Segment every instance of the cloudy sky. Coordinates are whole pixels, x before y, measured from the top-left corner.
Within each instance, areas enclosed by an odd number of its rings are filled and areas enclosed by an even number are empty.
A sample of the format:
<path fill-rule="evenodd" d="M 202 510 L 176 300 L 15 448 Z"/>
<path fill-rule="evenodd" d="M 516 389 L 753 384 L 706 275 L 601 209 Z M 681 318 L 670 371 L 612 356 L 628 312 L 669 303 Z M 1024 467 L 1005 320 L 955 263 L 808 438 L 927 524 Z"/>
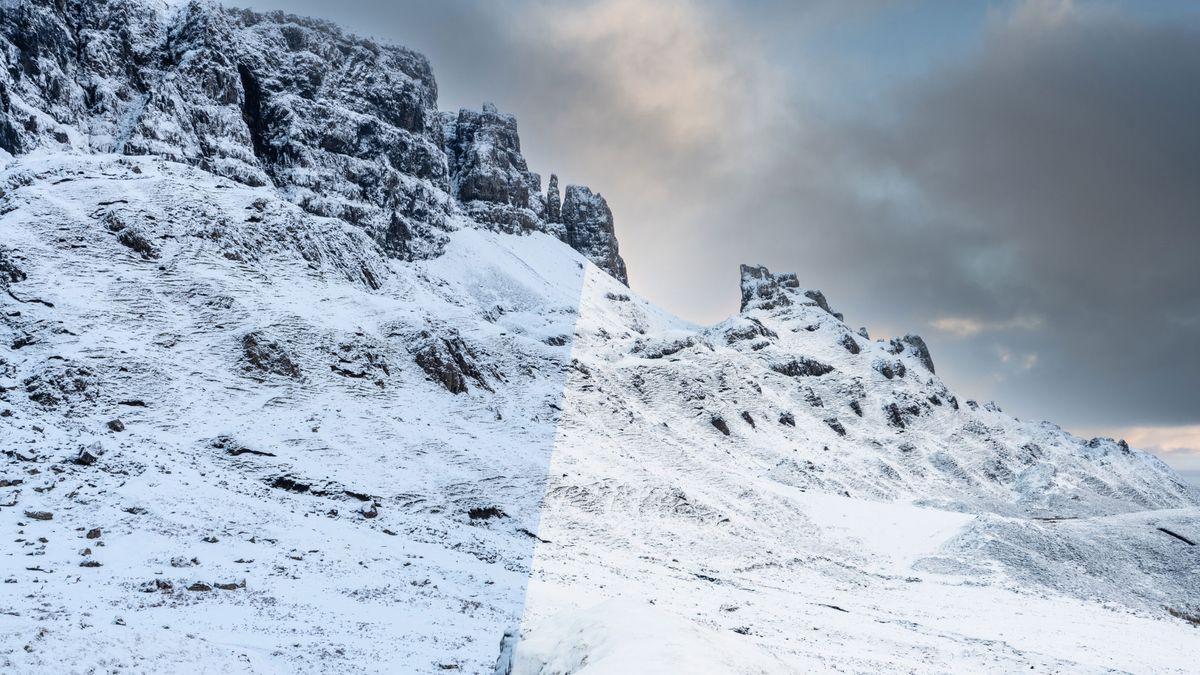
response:
<path fill-rule="evenodd" d="M 853 325 L 866 325 L 875 338 L 915 331 L 927 338 L 942 376 L 964 396 L 994 401 L 1017 416 L 1051 419 L 1078 433 L 1123 436 L 1183 468 L 1200 469 L 1200 71 L 1200 2 L 1180 1 L 888 1 L 584 0 L 443 0 L 437 3 L 389 0 L 230 0 L 234 3 L 330 18 L 359 32 L 422 50 L 435 67 L 443 110 L 490 101 L 518 116 L 525 153 L 535 171 L 594 187 L 610 201 L 634 289 L 685 318 L 708 324 L 738 309 L 737 265 L 747 261 L 798 273 L 803 284 L 823 290 Z"/>

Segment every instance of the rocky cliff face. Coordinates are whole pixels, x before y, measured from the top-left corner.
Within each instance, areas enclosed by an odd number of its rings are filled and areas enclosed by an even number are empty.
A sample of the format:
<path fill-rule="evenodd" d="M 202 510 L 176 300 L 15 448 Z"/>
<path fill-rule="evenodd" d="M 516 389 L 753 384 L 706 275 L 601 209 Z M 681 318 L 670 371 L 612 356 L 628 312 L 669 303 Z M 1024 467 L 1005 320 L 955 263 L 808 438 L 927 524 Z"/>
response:
<path fill-rule="evenodd" d="M 565 241 L 627 286 L 627 276 L 624 262 L 619 254 L 616 240 L 612 213 L 603 197 L 585 186 L 569 185 L 566 189 L 561 209 L 562 222 L 565 227 Z"/>
<path fill-rule="evenodd" d="M 41 150 L 150 155 L 185 162 L 251 186 L 270 186 L 312 214 L 340 219 L 366 230 L 389 255 L 408 260 L 439 255 L 458 214 L 470 225 L 510 232 L 541 231 L 566 236 L 546 208 L 538 174 L 530 172 L 521 153 L 516 120 L 485 103 L 482 111 L 437 112 L 437 86 L 427 59 L 413 51 L 349 35 L 329 23 L 278 13 L 261 14 L 194 0 L 182 5 L 143 0 L 28 0 L 0 7 L 0 45 L 6 73 L 0 80 L 0 148 L 15 156 Z M 610 218 L 574 235 L 585 253 L 606 271 L 624 277 Z"/>

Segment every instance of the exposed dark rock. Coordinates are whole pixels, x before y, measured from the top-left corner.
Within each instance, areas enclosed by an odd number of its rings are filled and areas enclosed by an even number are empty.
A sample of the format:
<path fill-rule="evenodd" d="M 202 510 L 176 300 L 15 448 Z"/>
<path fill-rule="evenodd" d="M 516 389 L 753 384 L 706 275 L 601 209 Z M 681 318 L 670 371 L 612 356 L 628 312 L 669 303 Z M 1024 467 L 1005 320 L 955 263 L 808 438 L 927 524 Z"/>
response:
<path fill-rule="evenodd" d="M 186 590 L 193 592 L 209 592 L 213 590 L 212 586 L 206 583 L 202 582 L 195 582 L 188 586 Z"/>
<path fill-rule="evenodd" d="M 639 343 L 635 345 L 631 352 L 647 359 L 659 359 L 673 355 L 702 343 L 697 337 L 693 336 L 665 342 L 659 342 Z"/>
<path fill-rule="evenodd" d="M 851 354 L 858 354 L 861 352 L 861 348 L 857 340 L 851 334 L 844 334 L 838 343 Z"/>
<path fill-rule="evenodd" d="M 747 340 L 757 340 L 762 338 L 773 339 L 779 338 L 777 333 L 764 325 L 760 320 L 751 317 L 744 318 L 744 323 L 737 324 L 727 329 L 724 334 L 725 338 L 728 343 Z"/>
<path fill-rule="evenodd" d="M 817 393 L 810 388 L 805 387 L 804 394 L 805 400 L 811 408 L 824 408 L 824 401 Z"/>
<path fill-rule="evenodd" d="M 319 215 L 339 218 L 364 228 L 386 246 L 393 217 L 403 220 L 413 237 L 404 253 L 415 257 L 438 252 L 437 235 L 452 207 L 442 191 L 449 187 L 436 110 L 436 87 L 427 60 L 408 50 L 345 34 L 331 24 L 278 13 L 264 14 L 194 2 L 169 13 L 159 4 L 96 0 L 89 2 L 30 3 L 0 16 L 0 38 L 6 51 L 27 66 L 10 69 L 12 94 L 27 104 L 52 114 L 56 123 L 27 125 L 15 105 L 0 112 L 0 145 L 19 153 L 70 143 L 69 128 L 91 130 L 75 143 L 90 151 L 159 156 L 192 164 L 250 185 L 277 185 L 300 206 Z"/>
<path fill-rule="evenodd" d="M 742 419 L 749 424 L 752 428 L 756 428 L 755 422 L 751 414 L 747 411 L 743 411 L 741 414 Z"/>
<path fill-rule="evenodd" d="M 337 345 L 332 354 L 337 363 L 330 364 L 331 371 L 341 376 L 354 379 L 373 379 L 377 385 L 383 386 L 384 379 L 392 374 L 387 358 L 383 354 L 383 348 L 369 343 L 362 336 L 356 336 Z"/>
<path fill-rule="evenodd" d="M 248 448 L 239 443 L 234 439 L 228 436 L 220 436 L 212 442 L 212 447 L 224 450 L 229 456 L 239 456 L 245 454 L 268 457 L 275 457 L 276 455 L 270 452 Z"/>
<path fill-rule="evenodd" d="M 130 225 L 127 221 L 126 217 L 115 211 L 105 211 L 101 218 L 107 230 L 116 234 L 118 242 L 139 254 L 142 258 L 148 260 L 160 258 L 160 253 L 143 230 L 142 224 Z"/>
<path fill-rule="evenodd" d="M 760 309 L 769 310 L 792 305 L 793 291 L 799 289 L 799 283 L 795 273 L 773 274 L 764 266 L 751 266 L 742 264 L 740 268 L 741 284 L 741 313 L 751 309 Z"/>
<path fill-rule="evenodd" d="M 279 343 L 267 337 L 258 331 L 246 334 L 242 339 L 242 347 L 248 370 L 252 369 L 267 373 L 298 379 L 301 374 L 299 367 L 293 360 L 285 348 Z"/>
<path fill-rule="evenodd" d="M 823 293 L 816 290 L 802 290 L 795 273 L 771 273 L 765 266 L 752 266 L 743 264 L 740 268 L 741 284 L 741 313 L 752 309 L 773 310 L 787 307 L 798 304 L 816 306 L 840 320 L 843 318 L 841 314 L 834 311 L 829 305 Z"/>
<path fill-rule="evenodd" d="M 484 103 L 480 111 L 462 108 L 453 120 L 443 120 L 443 130 L 451 176 L 458 196 L 463 202 L 482 201 L 525 207 L 529 205 L 528 183 L 526 177 L 528 168 L 521 152 L 516 120 L 511 114 L 500 114 L 492 103 Z"/>
<path fill-rule="evenodd" d="M 242 115 L 247 127 L 255 156 L 264 162 L 271 158 L 272 153 L 267 141 L 268 127 L 269 123 L 264 112 L 264 97 L 260 84 L 247 65 L 239 63 L 237 68 L 242 88 Z"/>
<path fill-rule="evenodd" d="M 108 422 L 106 426 L 112 431 L 117 432 L 121 432 L 125 430 L 125 426 L 121 419 L 113 419 Z"/>
<path fill-rule="evenodd" d="M 1196 627 L 1200 627 L 1200 613 L 1184 611 L 1171 607 L 1166 607 L 1168 614 L 1174 617 L 1182 620 Z"/>
<path fill-rule="evenodd" d="M 5 287 L 11 283 L 17 283 L 27 279 L 27 275 L 16 262 L 10 249 L 4 246 L 0 245 L 0 287 Z"/>
<path fill-rule="evenodd" d="M 730 436 L 731 431 L 724 419 L 718 416 L 713 416 L 710 421 L 713 427 L 714 427 L 726 436 Z"/>
<path fill-rule="evenodd" d="M 836 318 L 840 321 L 844 319 L 842 314 L 833 310 L 828 303 L 823 293 L 818 290 L 805 290 L 803 295 L 812 300 L 822 309 Z"/>
<path fill-rule="evenodd" d="M 555 174 L 551 174 L 548 184 L 546 198 L 545 219 L 547 223 L 561 223 L 561 200 L 558 179 Z"/>
<path fill-rule="evenodd" d="M 495 518 L 502 518 L 507 516 L 500 508 L 493 506 L 477 507 L 468 510 L 468 516 L 470 520 L 487 520 Z"/>
<path fill-rule="evenodd" d="M 859 417 L 863 417 L 863 411 L 861 405 L 858 400 L 854 400 L 850 402 L 849 406 L 854 413 Z"/>
<path fill-rule="evenodd" d="M 299 493 L 306 493 L 310 491 L 311 485 L 300 482 L 288 476 L 281 476 L 276 478 L 270 483 L 271 487 L 277 488 Z"/>
<path fill-rule="evenodd" d="M 140 232 L 130 229 L 126 229 L 118 233 L 117 240 L 122 244 L 136 252 L 144 259 L 150 260 L 159 258 L 160 254 L 150 241 Z"/>
<path fill-rule="evenodd" d="M 885 416 L 889 425 L 898 429 L 903 429 L 907 427 L 898 405 L 895 403 L 890 403 L 883 407 Z"/>
<path fill-rule="evenodd" d="M 145 582 L 140 588 L 142 592 L 150 593 L 157 592 L 169 592 L 173 590 L 174 586 L 170 581 L 163 579 L 156 578 L 154 580 Z"/>
<path fill-rule="evenodd" d="M 75 365 L 69 362 L 51 361 L 38 372 L 22 382 L 29 399 L 46 408 L 54 408 L 79 402 L 94 401 L 98 395 L 98 377 L 88 366 Z"/>
<path fill-rule="evenodd" d="M 834 371 L 832 366 L 804 357 L 798 357 L 784 363 L 771 364 L 771 369 L 778 373 L 792 377 L 799 377 L 822 376 Z"/>
<path fill-rule="evenodd" d="M 102 534 L 101 528 L 93 528 L 86 533 L 86 539 L 92 540 L 100 538 Z"/>
<path fill-rule="evenodd" d="M 783 425 L 794 427 L 796 426 L 795 418 L 793 414 L 789 412 L 785 412 L 780 415 L 779 419 L 779 423 Z"/>
<path fill-rule="evenodd" d="M 925 342 L 920 336 L 913 334 L 908 334 L 901 339 L 910 348 L 913 353 L 931 373 L 936 373 L 935 368 L 928 348 Z"/>
<path fill-rule="evenodd" d="M 878 361 L 873 364 L 873 369 L 885 377 L 886 379 L 891 380 L 897 375 L 891 364 L 883 361 Z"/>
<path fill-rule="evenodd" d="M 486 391 L 492 391 L 485 378 L 482 370 L 476 362 L 476 355 L 455 331 L 449 331 L 445 337 L 436 337 L 427 331 L 422 331 L 419 335 L 420 346 L 414 350 L 415 361 L 430 378 L 440 383 L 450 392 L 456 394 L 466 393 L 468 389 L 467 382 L 469 378 Z"/>
<path fill-rule="evenodd" d="M 1197 543 L 1188 538 L 1167 528 L 1159 526 L 1157 529 L 1161 532 L 1174 538 L 1190 546 L 1196 546 Z"/>
<path fill-rule="evenodd" d="M 42 521 L 48 521 L 53 519 L 53 513 L 45 511 L 25 511 L 24 513 L 25 517 L 35 520 Z"/>
<path fill-rule="evenodd" d="M 75 464 L 83 466 L 92 466 L 104 453 L 104 449 L 98 442 L 92 444 L 85 448 L 80 449 L 77 455 L 72 461 Z"/>
<path fill-rule="evenodd" d="M 832 430 L 840 436 L 845 436 L 847 431 L 837 418 L 826 418 L 824 421 Z"/>
<path fill-rule="evenodd" d="M 565 191 L 565 196 L 561 209 L 561 218 L 565 229 L 566 243 L 624 284 L 629 285 L 624 261 L 619 254 L 618 243 L 615 234 L 612 213 L 603 197 L 584 186 L 568 185 Z"/>

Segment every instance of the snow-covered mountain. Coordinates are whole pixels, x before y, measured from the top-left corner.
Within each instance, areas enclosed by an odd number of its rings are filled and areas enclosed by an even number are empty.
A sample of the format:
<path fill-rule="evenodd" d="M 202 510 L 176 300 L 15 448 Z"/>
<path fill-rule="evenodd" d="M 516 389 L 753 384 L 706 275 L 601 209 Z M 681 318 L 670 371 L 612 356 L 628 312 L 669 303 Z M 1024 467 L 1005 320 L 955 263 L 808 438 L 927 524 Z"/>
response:
<path fill-rule="evenodd" d="M 936 376 L 933 356 L 919 336 L 871 340 L 793 276 L 744 266 L 740 313 L 712 327 L 675 319 L 628 290 L 608 205 L 588 187 L 542 185 L 521 156 L 516 121 L 492 107 L 442 114 L 428 62 L 412 51 L 351 36 L 324 22 L 189 3 L 142 0 L 26 0 L 0 3 L 0 148 L 4 149 L 0 188 L 0 527 L 0 667 L 13 672 L 776 673 L 817 671 L 1189 671 L 1200 639 L 1200 503 L 1179 477 L 1154 457 L 1109 439 L 1077 439 L 1051 424 L 1016 420 L 993 405 L 961 400 Z"/>

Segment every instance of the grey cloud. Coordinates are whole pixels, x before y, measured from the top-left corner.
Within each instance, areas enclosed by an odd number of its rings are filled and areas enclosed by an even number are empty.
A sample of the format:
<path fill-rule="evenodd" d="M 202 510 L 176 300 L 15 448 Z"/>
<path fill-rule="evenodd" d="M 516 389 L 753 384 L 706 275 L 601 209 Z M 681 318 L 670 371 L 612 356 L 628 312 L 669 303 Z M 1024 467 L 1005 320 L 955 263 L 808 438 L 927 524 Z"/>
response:
<path fill-rule="evenodd" d="M 1200 126 L 1200 90 L 1190 84 L 1200 81 L 1200 30 L 1195 26 L 1151 24 L 1107 13 L 1076 10 L 1048 21 L 1004 21 L 992 29 L 982 51 L 968 63 L 939 71 L 897 95 L 897 120 L 881 128 L 864 149 L 865 157 L 906 177 L 923 198 L 925 225 L 897 230 L 895 238 L 915 238 L 929 252 L 916 260 L 936 275 L 913 275 L 921 297 L 908 310 L 962 314 L 1000 323 L 1013 314 L 1044 317 L 1042 329 L 1012 335 L 1010 349 L 1040 354 L 1039 365 L 1027 375 L 996 384 L 995 395 L 1026 411 L 1050 411 L 1087 425 L 1125 416 L 1138 421 L 1175 424 L 1200 419 L 1200 399 L 1191 392 L 1200 369 L 1199 330 L 1171 319 L 1196 312 L 1200 294 L 1195 252 L 1200 250 Z"/>

